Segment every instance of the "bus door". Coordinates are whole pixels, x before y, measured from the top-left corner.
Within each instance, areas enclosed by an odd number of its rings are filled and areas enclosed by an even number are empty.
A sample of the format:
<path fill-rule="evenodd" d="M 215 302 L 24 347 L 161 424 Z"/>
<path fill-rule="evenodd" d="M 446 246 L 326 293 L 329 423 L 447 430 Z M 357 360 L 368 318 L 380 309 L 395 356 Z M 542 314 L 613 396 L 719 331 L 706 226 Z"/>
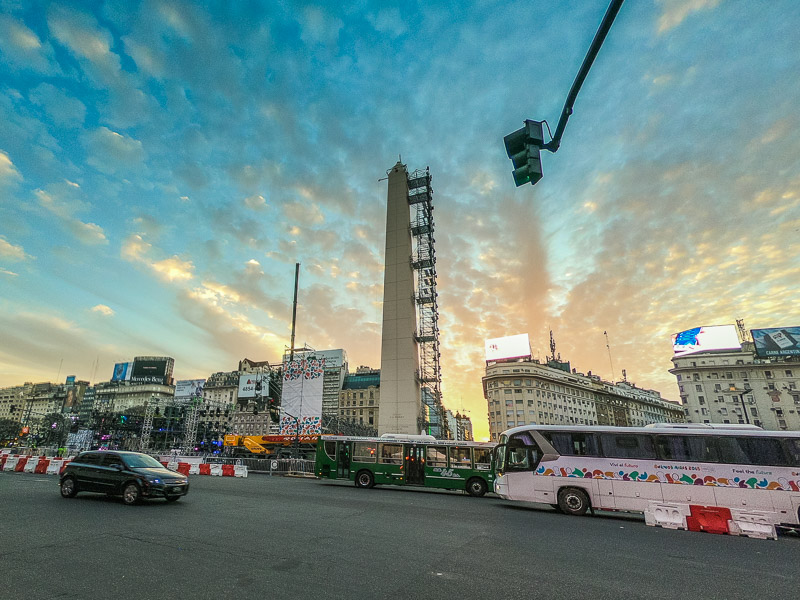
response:
<path fill-rule="evenodd" d="M 349 479 L 350 469 L 351 447 L 351 442 L 347 441 L 348 442 L 340 442 L 337 460 L 337 477 L 340 478 Z"/>
<path fill-rule="evenodd" d="M 405 448 L 404 460 L 405 484 L 424 485 L 425 476 L 424 471 L 424 461 L 425 459 L 423 446 L 410 445 Z"/>

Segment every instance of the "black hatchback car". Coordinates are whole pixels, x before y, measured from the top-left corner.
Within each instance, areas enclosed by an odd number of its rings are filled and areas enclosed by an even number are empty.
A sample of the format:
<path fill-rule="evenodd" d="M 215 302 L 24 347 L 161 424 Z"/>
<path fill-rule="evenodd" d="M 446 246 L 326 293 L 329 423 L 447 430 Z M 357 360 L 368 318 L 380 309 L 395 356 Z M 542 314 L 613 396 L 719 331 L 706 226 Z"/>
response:
<path fill-rule="evenodd" d="M 65 467 L 60 477 L 61 496 L 65 498 L 72 498 L 79 492 L 97 492 L 115 496 L 121 495 L 125 504 L 132 505 L 145 498 L 163 497 L 169 502 L 176 501 L 188 493 L 189 485 L 187 476 L 168 469 L 151 456 L 142 453 L 121 451 L 90 451 L 81 453 Z"/>

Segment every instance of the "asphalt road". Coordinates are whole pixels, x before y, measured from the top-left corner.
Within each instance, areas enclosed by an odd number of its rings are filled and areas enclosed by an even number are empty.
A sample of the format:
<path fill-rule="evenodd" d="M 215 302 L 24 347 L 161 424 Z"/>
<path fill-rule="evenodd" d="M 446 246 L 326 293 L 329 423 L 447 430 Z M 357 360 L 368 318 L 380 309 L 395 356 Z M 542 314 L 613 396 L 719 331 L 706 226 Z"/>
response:
<path fill-rule="evenodd" d="M 175 504 L 156 499 L 130 508 L 117 499 L 84 493 L 70 500 L 60 498 L 56 477 L 21 473 L 0 473 L 0 597 L 11 599 L 124 599 L 131 598 L 265 600 L 288 598 L 415 598 L 634 599 L 763 598 L 796 600 L 800 595 L 800 535 L 781 536 L 777 541 L 648 528 L 640 516 L 567 517 L 542 506 L 512 504 L 492 497 L 477 499 L 459 493 L 384 487 L 361 491 L 350 484 L 252 475 L 246 479 L 192 476 L 190 494 Z"/>

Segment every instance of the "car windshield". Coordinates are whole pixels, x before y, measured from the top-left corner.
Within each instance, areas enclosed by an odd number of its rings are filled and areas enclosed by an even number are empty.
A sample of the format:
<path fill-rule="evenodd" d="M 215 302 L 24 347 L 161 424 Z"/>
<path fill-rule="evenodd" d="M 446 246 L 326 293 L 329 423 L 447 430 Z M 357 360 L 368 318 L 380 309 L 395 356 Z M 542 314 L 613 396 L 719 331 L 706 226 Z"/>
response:
<path fill-rule="evenodd" d="M 133 469 L 140 468 L 163 468 L 163 465 L 155 459 L 147 455 L 130 455 L 124 457 L 124 461 L 128 467 Z"/>

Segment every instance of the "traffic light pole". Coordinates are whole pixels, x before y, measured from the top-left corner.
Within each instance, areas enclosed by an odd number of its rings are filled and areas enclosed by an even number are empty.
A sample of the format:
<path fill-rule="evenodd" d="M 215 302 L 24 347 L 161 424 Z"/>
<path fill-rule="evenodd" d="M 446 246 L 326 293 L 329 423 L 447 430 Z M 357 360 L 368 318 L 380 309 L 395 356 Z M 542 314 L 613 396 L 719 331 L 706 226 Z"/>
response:
<path fill-rule="evenodd" d="M 554 153 L 558 150 L 567 121 L 573 112 L 573 106 L 579 91 L 607 35 L 614 20 L 622 5 L 624 0 L 612 0 L 576 77 L 569 92 L 558 123 L 555 134 L 550 142 L 541 147 Z"/>

